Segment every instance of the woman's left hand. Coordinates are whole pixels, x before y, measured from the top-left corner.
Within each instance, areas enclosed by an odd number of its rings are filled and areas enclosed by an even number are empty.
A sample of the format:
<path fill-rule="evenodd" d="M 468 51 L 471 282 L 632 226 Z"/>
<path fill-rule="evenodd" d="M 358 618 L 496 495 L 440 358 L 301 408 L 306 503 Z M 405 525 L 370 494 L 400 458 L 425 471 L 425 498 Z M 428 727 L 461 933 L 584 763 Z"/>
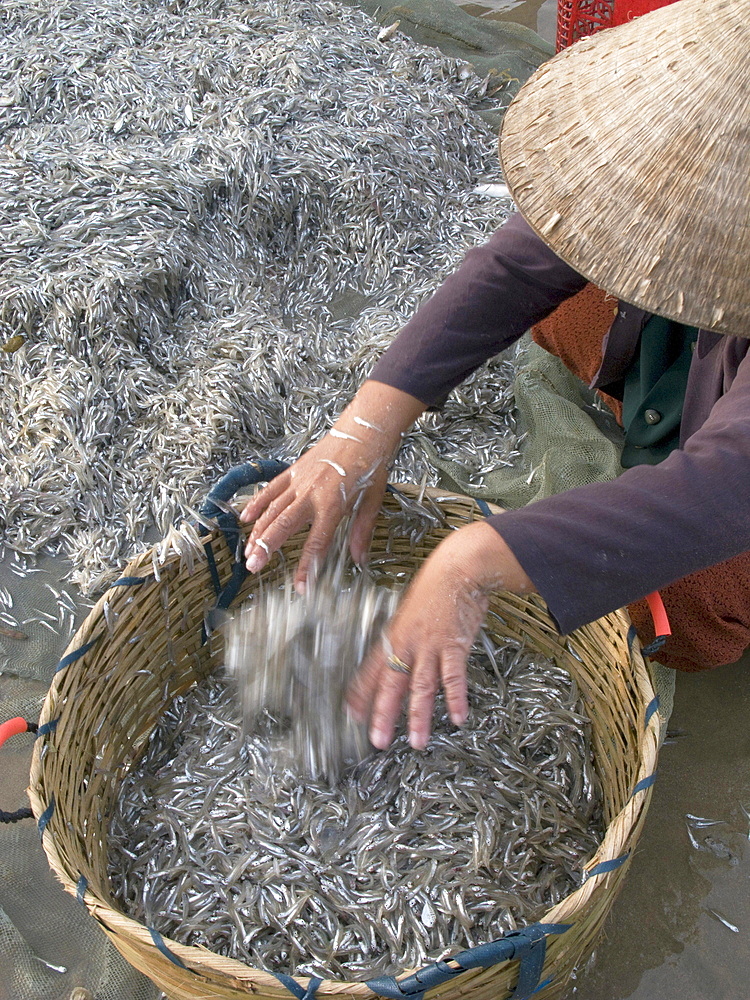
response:
<path fill-rule="evenodd" d="M 387 637 L 375 646 L 366 657 L 349 693 L 348 704 L 355 718 L 369 721 L 369 738 L 375 747 L 383 749 L 391 743 L 404 699 L 409 695 L 408 726 L 410 744 L 416 749 L 425 748 L 430 735 L 435 695 L 442 685 L 450 718 L 457 726 L 464 723 L 468 715 L 466 660 L 487 610 L 489 595 L 493 590 L 508 590 L 518 593 L 529 593 L 535 588 L 500 535 L 491 525 L 478 521 L 448 535 L 424 563 L 407 590 L 387 630 Z"/>

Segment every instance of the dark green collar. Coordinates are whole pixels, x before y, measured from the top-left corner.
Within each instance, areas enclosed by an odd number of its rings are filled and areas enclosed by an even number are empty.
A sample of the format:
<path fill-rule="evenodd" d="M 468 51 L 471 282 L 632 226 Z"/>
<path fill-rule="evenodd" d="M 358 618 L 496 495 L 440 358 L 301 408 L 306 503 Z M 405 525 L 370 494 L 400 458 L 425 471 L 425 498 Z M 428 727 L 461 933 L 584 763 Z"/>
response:
<path fill-rule="evenodd" d="M 625 441 L 621 462 L 625 469 L 640 464 L 657 464 L 679 445 L 680 426 L 685 393 L 694 344 L 698 334 L 696 329 L 654 315 L 648 320 L 641 333 L 639 348 L 624 378 L 622 419 L 625 430 Z"/>

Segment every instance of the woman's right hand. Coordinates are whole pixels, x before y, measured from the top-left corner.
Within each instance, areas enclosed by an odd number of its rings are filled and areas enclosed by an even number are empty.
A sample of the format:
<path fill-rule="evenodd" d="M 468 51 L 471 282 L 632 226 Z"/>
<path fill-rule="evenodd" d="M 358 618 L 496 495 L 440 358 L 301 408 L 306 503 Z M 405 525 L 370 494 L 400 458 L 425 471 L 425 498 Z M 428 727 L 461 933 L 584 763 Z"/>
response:
<path fill-rule="evenodd" d="M 377 382 L 367 381 L 329 432 L 294 464 L 276 477 L 247 503 L 240 515 L 240 520 L 246 523 L 255 522 L 246 542 L 245 553 L 247 567 L 250 572 L 258 572 L 291 535 L 310 524 L 310 529 L 293 581 L 298 590 L 304 589 L 310 572 L 322 561 L 341 520 L 357 506 L 350 537 L 350 550 L 355 561 L 362 562 L 366 556 L 386 485 L 389 463 L 401 440 L 401 435 L 424 409 L 424 404 L 404 392 Z"/>

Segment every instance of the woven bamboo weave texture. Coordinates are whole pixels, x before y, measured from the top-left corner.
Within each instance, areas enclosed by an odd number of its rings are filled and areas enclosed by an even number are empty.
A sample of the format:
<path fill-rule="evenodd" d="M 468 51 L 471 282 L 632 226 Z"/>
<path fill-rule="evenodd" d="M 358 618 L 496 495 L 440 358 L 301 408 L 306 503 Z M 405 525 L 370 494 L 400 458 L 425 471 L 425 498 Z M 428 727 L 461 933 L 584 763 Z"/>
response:
<path fill-rule="evenodd" d="M 274 976 L 198 947 L 155 938 L 148 928 L 124 914 L 113 899 L 107 876 L 107 824 L 125 774 L 135 765 L 166 706 L 223 662 L 221 632 L 205 634 L 204 622 L 217 600 L 207 553 L 209 545 L 220 581 L 227 583 L 236 558 L 219 529 L 200 538 L 192 525 L 184 525 L 126 567 L 120 582 L 108 590 L 82 623 L 56 673 L 40 717 L 41 734 L 33 758 L 29 794 L 49 863 L 67 890 L 82 900 L 125 958 L 175 1000 L 238 1000 L 252 995 L 263 1000 L 287 1000 L 292 995 Z M 601 847 L 585 867 L 591 877 L 540 919 L 542 923 L 571 925 L 566 932 L 548 937 L 542 980 L 552 981 L 536 994 L 542 1000 L 564 997 L 572 970 L 589 956 L 626 872 L 646 814 L 657 756 L 658 716 L 647 717 L 654 695 L 647 670 L 625 613 L 616 612 L 565 637 L 559 636 L 542 600 L 497 592 L 491 599 L 487 627 L 491 635 L 522 641 L 565 668 L 577 680 L 591 724 L 596 766 L 603 785 L 606 832 Z M 428 1000 L 506 1000 L 518 982 L 518 960 L 465 972 L 426 993 Z M 451 527 L 433 529 L 416 547 L 407 538 L 390 539 L 391 559 L 383 570 L 385 582 L 403 571 L 410 578 Z M 483 517 L 473 499 L 433 492 L 452 528 Z M 261 573 L 264 582 L 275 582 L 298 557 L 305 539 L 302 533 L 292 537 Z M 361 1000 L 375 994 L 363 983 L 324 980 L 316 991 L 317 998 L 344 997 Z M 381 516 L 374 532 L 373 553 L 383 553 L 389 533 L 387 518 Z M 247 576 L 236 599 L 239 604 L 258 586 L 258 577 Z M 406 494 L 416 495 L 417 487 L 399 486 Z"/>

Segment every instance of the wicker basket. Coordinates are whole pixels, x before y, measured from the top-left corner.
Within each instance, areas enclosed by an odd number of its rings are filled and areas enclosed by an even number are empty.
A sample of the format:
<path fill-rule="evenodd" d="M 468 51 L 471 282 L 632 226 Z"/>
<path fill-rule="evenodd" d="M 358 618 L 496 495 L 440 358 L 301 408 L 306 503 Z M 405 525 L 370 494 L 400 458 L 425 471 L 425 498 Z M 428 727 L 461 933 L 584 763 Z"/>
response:
<path fill-rule="evenodd" d="M 392 997 L 467 998 L 474 1000 L 522 1000 L 535 990 L 543 1000 L 563 996 L 571 971 L 589 956 L 626 871 L 646 813 L 657 755 L 658 718 L 647 668 L 625 613 L 614 613 L 563 638 L 558 635 L 542 601 L 497 593 L 490 604 L 500 624 L 489 631 L 523 641 L 557 662 L 576 678 L 592 723 L 592 743 L 604 793 L 605 838 L 586 868 L 588 878 L 537 924 L 418 971 L 367 984 L 277 977 L 198 947 L 178 944 L 123 914 L 112 896 L 107 875 L 107 826 L 124 774 L 136 763 L 165 707 L 223 661 L 220 634 L 206 634 L 205 617 L 214 606 L 242 601 L 257 584 L 235 560 L 239 530 L 231 514 L 218 517 L 223 528 L 201 535 L 191 524 L 171 531 L 164 541 L 133 561 L 86 618 L 60 663 L 42 711 L 28 792 L 49 862 L 67 890 L 85 904 L 125 958 L 175 1000 L 254 997 L 281 1000 L 342 996 L 359 1000 L 379 994 Z M 413 574 L 448 529 L 435 530 L 414 548 L 407 539 L 390 543 L 401 564 L 389 564 L 388 572 Z M 441 505 L 449 524 L 457 526 L 484 516 L 474 500 L 442 494 Z M 283 573 L 283 562 L 299 553 L 304 537 L 294 536 L 263 571 L 267 580 Z M 384 551 L 389 527 L 381 517 L 374 536 L 374 551 Z M 262 462 L 241 467 L 259 479 L 271 475 Z"/>

